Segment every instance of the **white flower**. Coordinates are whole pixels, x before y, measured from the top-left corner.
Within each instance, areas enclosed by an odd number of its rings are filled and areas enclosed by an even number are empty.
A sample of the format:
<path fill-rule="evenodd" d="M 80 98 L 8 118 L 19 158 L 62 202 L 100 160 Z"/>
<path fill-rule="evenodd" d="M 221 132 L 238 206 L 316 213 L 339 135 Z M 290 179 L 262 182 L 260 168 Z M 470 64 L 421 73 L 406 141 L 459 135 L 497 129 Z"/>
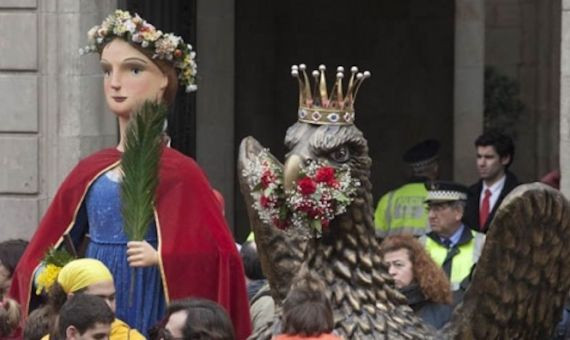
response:
<path fill-rule="evenodd" d="M 187 93 L 196 91 L 197 89 L 197 85 L 193 84 L 190 84 L 186 86 L 186 91 Z"/>
<path fill-rule="evenodd" d="M 142 34 L 136 33 L 134 34 L 133 34 L 131 39 L 132 39 L 133 42 L 140 43 L 144 40 L 143 39 L 141 35 Z"/>
<path fill-rule="evenodd" d="M 142 41 L 141 45 L 144 49 L 145 48 L 149 46 L 149 42 L 145 40 L 143 41 Z"/>
<path fill-rule="evenodd" d="M 126 21 L 124 26 L 125 26 L 126 31 L 131 32 L 129 33 L 134 33 L 136 31 L 136 27 L 135 23 L 131 20 L 127 21 Z"/>
<path fill-rule="evenodd" d="M 99 26 L 94 26 L 88 31 L 87 36 L 89 41 L 94 41 L 98 30 L 99 30 Z"/>

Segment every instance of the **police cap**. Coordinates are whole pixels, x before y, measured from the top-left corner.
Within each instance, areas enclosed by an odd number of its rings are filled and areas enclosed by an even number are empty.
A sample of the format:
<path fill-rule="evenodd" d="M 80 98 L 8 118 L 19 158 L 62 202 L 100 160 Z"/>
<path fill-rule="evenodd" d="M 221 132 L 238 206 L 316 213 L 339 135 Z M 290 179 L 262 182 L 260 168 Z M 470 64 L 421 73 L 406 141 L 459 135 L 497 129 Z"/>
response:
<path fill-rule="evenodd" d="M 429 181 L 425 183 L 426 188 L 428 192 L 426 197 L 425 202 L 438 201 L 462 201 L 467 200 L 468 188 L 458 183 L 447 181 L 438 181 Z"/>
<path fill-rule="evenodd" d="M 440 143 L 436 140 L 432 139 L 428 139 L 421 142 L 408 149 L 403 156 L 403 161 L 414 168 L 421 168 L 431 164 L 437 160 L 440 147 Z"/>

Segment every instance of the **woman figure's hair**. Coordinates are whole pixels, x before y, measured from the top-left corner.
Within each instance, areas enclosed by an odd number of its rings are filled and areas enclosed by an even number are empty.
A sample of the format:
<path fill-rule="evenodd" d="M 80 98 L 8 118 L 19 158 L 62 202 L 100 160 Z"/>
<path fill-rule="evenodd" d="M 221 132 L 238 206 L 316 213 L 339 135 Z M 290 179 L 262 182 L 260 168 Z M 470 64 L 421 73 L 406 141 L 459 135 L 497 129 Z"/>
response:
<path fill-rule="evenodd" d="M 0 302 L 0 338 L 8 337 L 17 327 L 21 319 L 21 315 L 19 306 L 16 301 L 5 296 Z"/>
<path fill-rule="evenodd" d="M 168 306 L 165 321 L 174 313 L 181 311 L 186 311 L 187 315 L 186 321 L 182 332 L 184 340 L 235 340 L 235 333 L 232 323 L 227 313 L 221 306 L 210 300 L 195 298 L 174 301 Z"/>
<path fill-rule="evenodd" d="M 330 302 L 324 293 L 326 288 L 319 279 L 309 274 L 305 274 L 299 279 L 293 282 L 291 289 L 286 298 L 283 305 L 283 333 L 290 335 L 313 336 L 320 336 L 321 334 L 333 332 L 334 324 L 332 309 Z"/>
<path fill-rule="evenodd" d="M 406 249 L 412 266 L 414 280 L 419 286 L 421 291 L 426 298 L 436 303 L 450 304 L 452 301 L 450 283 L 445 273 L 434 261 L 426 251 L 420 242 L 414 236 L 408 234 L 390 235 L 380 244 L 380 254 L 382 258 L 386 253 L 396 251 L 402 249 Z"/>

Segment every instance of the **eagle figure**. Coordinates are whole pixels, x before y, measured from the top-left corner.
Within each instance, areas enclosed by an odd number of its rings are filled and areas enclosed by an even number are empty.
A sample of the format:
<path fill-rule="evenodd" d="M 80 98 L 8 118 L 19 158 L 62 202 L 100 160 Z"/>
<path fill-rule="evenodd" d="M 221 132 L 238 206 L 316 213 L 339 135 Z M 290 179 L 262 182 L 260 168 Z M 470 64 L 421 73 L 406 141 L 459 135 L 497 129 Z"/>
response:
<path fill-rule="evenodd" d="M 335 85 L 328 96 L 323 65 L 313 72 L 314 89 L 302 65 L 292 67 L 292 75 L 298 79 L 300 88 L 298 121 L 287 130 L 285 141 L 288 151 L 284 165 L 269 153 L 269 159 L 283 172 L 283 185 L 286 193 L 296 186 L 303 167 L 313 162 L 322 162 L 338 169 L 347 168 L 360 183 L 345 212 L 334 217 L 321 232 L 304 233 L 294 228 L 287 230 L 261 218 L 245 171 L 249 164 L 265 150 L 252 136 L 244 138 L 239 148 L 238 170 L 241 190 L 245 200 L 261 263 L 277 307 L 273 321 L 252 335 L 251 339 L 269 339 L 280 330 L 279 308 L 296 276 L 309 272 L 318 277 L 324 284 L 333 309 L 335 333 L 346 339 L 548 339 L 560 318 L 570 285 L 570 205 L 560 192 L 538 183 L 519 186 L 503 202 L 494 219 L 470 286 L 448 324 L 438 331 L 423 323 L 406 304 L 405 297 L 395 288 L 394 283 L 379 255 L 379 244 L 374 231 L 370 174 L 371 159 L 368 154 L 367 142 L 362 133 L 354 124 L 354 102 L 359 87 L 370 74 L 353 67 L 345 95 L 342 87 L 343 69 L 338 67 Z"/>

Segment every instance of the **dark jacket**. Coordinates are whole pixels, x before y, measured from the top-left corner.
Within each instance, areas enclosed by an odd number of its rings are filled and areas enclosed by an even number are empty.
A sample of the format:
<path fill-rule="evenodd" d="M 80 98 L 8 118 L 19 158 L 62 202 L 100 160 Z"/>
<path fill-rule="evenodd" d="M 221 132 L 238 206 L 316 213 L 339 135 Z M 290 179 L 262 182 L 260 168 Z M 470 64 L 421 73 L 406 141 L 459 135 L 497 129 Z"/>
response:
<path fill-rule="evenodd" d="M 406 297 L 409 305 L 414 311 L 416 315 L 435 328 L 438 329 L 442 328 L 450 319 L 453 310 L 451 305 L 435 303 L 426 299 L 426 298 L 421 291 L 420 287 L 416 284 L 413 284 L 400 290 Z"/>
<path fill-rule="evenodd" d="M 503 200 L 515 187 L 519 185 L 519 182 L 515 175 L 508 171 L 506 171 L 506 178 L 505 183 L 496 203 L 491 211 L 483 229 L 481 231 L 479 224 L 479 217 L 480 197 L 483 187 L 483 183 L 481 179 L 475 184 L 469 187 L 468 198 L 463 220 L 464 223 L 472 229 L 486 233 L 493 218 L 498 208 Z"/>

